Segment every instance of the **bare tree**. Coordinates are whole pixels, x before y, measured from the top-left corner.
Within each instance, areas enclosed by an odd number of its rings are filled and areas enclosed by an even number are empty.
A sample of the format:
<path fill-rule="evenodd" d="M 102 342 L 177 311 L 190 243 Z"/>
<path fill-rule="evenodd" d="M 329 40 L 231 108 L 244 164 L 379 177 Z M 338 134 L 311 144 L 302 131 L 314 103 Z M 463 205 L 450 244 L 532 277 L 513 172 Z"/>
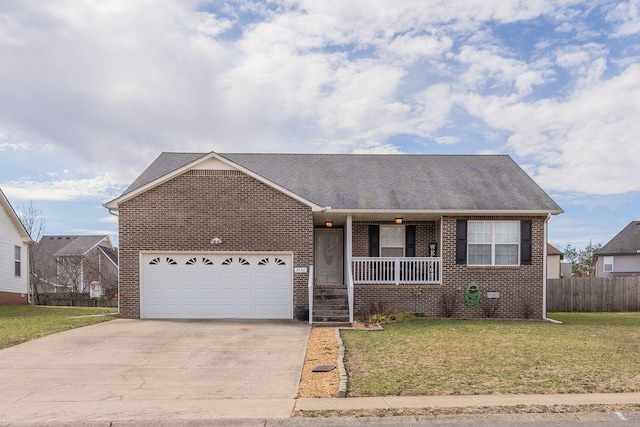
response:
<path fill-rule="evenodd" d="M 83 294 L 88 293 L 89 288 L 85 281 L 85 272 L 86 258 L 81 254 L 69 255 L 58 257 L 56 261 L 57 275 L 57 281 L 59 285 L 62 285 L 64 290 L 69 296 L 73 305 L 84 296 Z"/>
<path fill-rule="evenodd" d="M 117 269 L 103 269 L 100 274 L 101 281 L 103 288 L 104 296 L 110 299 L 115 298 L 117 294 L 118 290 L 118 273 Z"/>
<path fill-rule="evenodd" d="M 595 255 L 602 246 L 600 243 L 594 244 L 590 241 L 588 245 L 583 249 L 574 248 L 571 244 L 567 244 L 564 250 L 564 257 L 572 262 L 572 272 L 577 276 L 583 277 L 594 276 L 596 272 L 595 261 Z"/>
<path fill-rule="evenodd" d="M 17 214 L 22 224 L 32 240 L 36 242 L 40 241 L 45 232 L 46 224 L 46 220 L 41 209 L 32 201 L 21 203 L 18 207 Z M 31 292 L 34 299 L 34 303 L 39 303 L 39 295 L 38 288 L 39 276 L 36 270 L 36 260 L 38 256 L 38 246 L 31 244 L 28 249 L 29 255 L 29 272 Z"/>
<path fill-rule="evenodd" d="M 118 275 L 117 268 L 113 267 L 110 260 L 108 260 L 106 255 L 101 250 L 95 250 L 85 255 L 84 271 L 85 277 L 85 284 L 90 284 L 93 282 L 99 282 L 104 296 L 108 298 L 114 298 L 118 288 Z"/>

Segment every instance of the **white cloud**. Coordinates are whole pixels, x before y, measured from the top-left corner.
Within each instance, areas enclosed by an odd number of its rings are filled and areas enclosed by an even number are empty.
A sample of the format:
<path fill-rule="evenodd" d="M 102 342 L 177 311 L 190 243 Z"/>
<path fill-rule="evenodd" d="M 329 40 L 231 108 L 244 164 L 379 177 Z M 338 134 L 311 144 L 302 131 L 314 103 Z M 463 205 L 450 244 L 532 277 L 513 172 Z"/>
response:
<path fill-rule="evenodd" d="M 0 143 L 0 151 L 13 150 L 17 150 L 15 151 L 22 150 L 27 150 L 30 148 L 28 144 L 22 143 Z"/>
<path fill-rule="evenodd" d="M 535 70 L 535 64 L 528 64 L 523 61 L 508 58 L 491 51 L 483 49 L 478 49 L 472 46 L 465 46 L 461 48 L 460 53 L 456 58 L 459 62 L 468 66 L 467 71 L 461 76 L 461 80 L 467 88 L 489 85 L 493 85 L 497 87 L 502 87 L 506 85 L 511 85 L 516 88 L 516 93 L 520 95 L 525 95 L 529 94 L 534 86 L 544 83 L 544 70 Z"/>
<path fill-rule="evenodd" d="M 391 144 L 383 144 L 373 143 L 367 144 L 365 143 L 360 146 L 353 149 L 352 152 L 354 154 L 404 154 L 398 147 Z"/>
<path fill-rule="evenodd" d="M 640 0 L 621 1 L 612 11 L 608 13 L 607 18 L 612 21 L 617 22 L 617 26 L 615 30 L 611 35 L 613 37 L 620 37 L 632 35 L 640 33 Z"/>
<path fill-rule="evenodd" d="M 112 191 L 119 186 L 110 175 L 106 174 L 88 178 L 52 180 L 46 181 L 33 181 L 25 179 L 10 181 L 1 185 L 3 190 L 8 196 L 18 199 L 25 200 L 68 201 L 80 199 L 95 198 L 106 200 L 117 195 Z"/>
<path fill-rule="evenodd" d="M 508 130 L 513 133 L 508 141 L 508 148 L 523 158 L 535 159 L 537 166 L 535 170 L 536 179 L 545 188 L 558 191 L 576 191 L 592 194 L 616 194 L 640 189 L 640 170 L 635 159 L 640 159 L 640 145 L 636 142 L 640 131 L 640 78 L 640 65 L 632 65 L 618 76 L 595 83 L 590 87 L 577 90 L 569 99 L 547 99 L 530 103 L 514 102 L 506 98 L 470 96 L 466 104 L 471 112 L 483 118 L 492 127 Z"/>
<path fill-rule="evenodd" d="M 471 113 L 485 120 L 489 127 L 472 130 L 478 135 L 495 135 L 495 129 L 513 133 L 506 148 L 535 164 L 535 173 L 560 188 L 605 191 L 580 173 L 576 179 L 563 176 L 576 161 L 589 165 L 599 179 L 630 154 L 638 108 L 633 99 L 638 89 L 629 75 L 637 78 L 634 66 L 623 58 L 614 58 L 604 45 L 571 40 L 593 34 L 582 20 L 579 0 L 562 1 L 442 0 L 430 2 L 415 0 L 391 3 L 379 0 L 337 1 L 285 0 L 266 3 L 243 2 L 225 3 L 217 14 L 202 11 L 219 5 L 192 0 L 79 2 L 52 0 L 41 6 L 19 1 L 4 5 L 0 17 L 0 135 L 20 135 L 19 139 L 0 138 L 0 150 L 51 146 L 93 171 L 81 177 L 52 175 L 48 183 L 29 178 L 8 182 L 7 190 L 32 198 L 67 200 L 97 195 L 105 197 L 121 184 L 131 182 L 160 151 L 400 152 L 403 148 L 388 141 L 400 134 L 445 144 L 463 143 L 464 128 L 478 126 L 452 117 L 463 101 Z M 563 44 L 555 44 L 540 36 L 531 55 L 521 55 L 506 36 L 502 39 L 492 30 L 504 24 L 533 22 L 533 28 L 546 19 L 563 35 Z M 607 18 L 614 22 L 619 35 L 630 34 L 638 2 L 634 0 L 612 8 Z M 557 89 L 569 97 L 535 99 L 538 90 L 549 90 L 556 77 L 553 66 L 563 68 L 576 82 Z M 588 156 L 601 156 L 597 147 L 610 145 L 613 137 L 619 152 L 605 156 L 609 166 L 595 164 Z M 629 67 L 620 76 L 606 67 L 611 63 Z M 606 191 L 622 191 L 623 174 Z M 473 151 L 495 150 L 478 142 Z M 76 170 L 77 164 L 60 165 Z"/>
<path fill-rule="evenodd" d="M 117 224 L 118 222 L 118 217 L 114 215 L 109 215 L 111 216 L 103 217 L 99 218 L 99 222 L 114 224 Z"/>

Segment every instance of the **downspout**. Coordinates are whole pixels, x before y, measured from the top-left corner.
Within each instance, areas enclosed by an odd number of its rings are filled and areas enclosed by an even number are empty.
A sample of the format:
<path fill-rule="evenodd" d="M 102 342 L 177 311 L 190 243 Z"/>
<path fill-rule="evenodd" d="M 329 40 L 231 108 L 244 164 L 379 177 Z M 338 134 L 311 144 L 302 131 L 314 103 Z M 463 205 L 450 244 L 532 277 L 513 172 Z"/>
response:
<path fill-rule="evenodd" d="M 119 249 L 117 253 L 118 259 L 118 263 L 117 267 L 118 275 L 118 294 L 117 292 L 118 298 L 118 303 L 116 315 L 119 316 L 120 312 L 120 299 L 121 295 L 120 290 L 120 272 L 119 265 L 120 267 L 119 256 L 120 252 Z M 119 217 L 117 211 L 113 212 L 111 208 L 107 208 L 109 213 L 114 216 Z"/>
<path fill-rule="evenodd" d="M 543 285 L 542 308 L 542 316 L 544 321 L 547 321 L 560 324 L 561 322 L 551 319 L 547 318 L 547 273 L 548 265 L 547 261 L 548 253 L 547 249 L 548 235 L 548 222 L 551 217 L 551 214 L 547 214 L 547 216 L 544 222 L 543 250 Z"/>

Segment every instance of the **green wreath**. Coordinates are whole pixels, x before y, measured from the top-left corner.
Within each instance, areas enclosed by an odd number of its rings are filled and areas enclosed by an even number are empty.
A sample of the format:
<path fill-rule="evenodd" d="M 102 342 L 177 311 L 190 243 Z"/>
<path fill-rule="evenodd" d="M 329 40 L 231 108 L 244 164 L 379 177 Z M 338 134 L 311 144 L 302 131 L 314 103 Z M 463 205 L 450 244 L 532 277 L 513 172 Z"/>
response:
<path fill-rule="evenodd" d="M 465 300 L 468 307 L 473 308 L 477 307 L 480 301 L 481 297 L 481 292 L 479 286 L 475 283 L 470 283 L 467 287 L 465 293 Z"/>

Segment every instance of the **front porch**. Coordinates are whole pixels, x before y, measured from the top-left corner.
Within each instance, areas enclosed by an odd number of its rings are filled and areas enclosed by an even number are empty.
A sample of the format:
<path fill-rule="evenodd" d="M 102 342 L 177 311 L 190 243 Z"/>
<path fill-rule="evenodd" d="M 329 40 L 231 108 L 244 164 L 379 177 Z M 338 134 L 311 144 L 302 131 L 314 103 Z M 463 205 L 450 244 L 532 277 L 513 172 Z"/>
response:
<path fill-rule="evenodd" d="M 328 221 L 324 224 L 316 224 L 314 251 L 314 264 L 310 267 L 309 284 L 309 322 L 353 322 L 355 301 L 354 294 L 354 286 L 397 286 L 398 295 L 404 295 L 407 291 L 400 285 L 419 286 L 424 285 L 437 286 L 442 284 L 442 259 L 439 253 L 441 232 L 439 219 L 424 218 L 405 221 L 396 217 L 383 218 L 377 217 L 375 221 L 362 217 L 356 222 L 350 214 L 342 221 Z"/>
<path fill-rule="evenodd" d="M 405 257 L 386 257 L 382 258 L 368 257 L 355 257 L 349 263 L 346 284 L 325 284 L 315 285 L 311 280 L 309 284 L 310 324 L 316 322 L 349 323 L 353 322 L 354 300 L 355 285 L 363 285 L 381 287 L 397 286 L 398 295 L 406 294 L 406 288 L 398 285 L 441 285 L 442 265 L 440 257 L 409 258 Z"/>

